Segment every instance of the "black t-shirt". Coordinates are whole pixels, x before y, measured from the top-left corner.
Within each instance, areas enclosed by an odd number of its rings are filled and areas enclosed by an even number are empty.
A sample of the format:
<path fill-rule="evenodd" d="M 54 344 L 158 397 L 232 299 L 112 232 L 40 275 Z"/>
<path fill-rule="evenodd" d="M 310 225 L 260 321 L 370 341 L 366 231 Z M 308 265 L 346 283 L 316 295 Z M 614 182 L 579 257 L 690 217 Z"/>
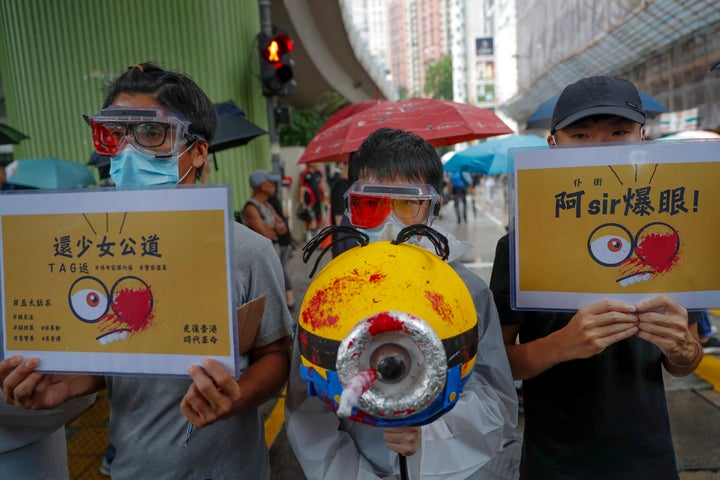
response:
<path fill-rule="evenodd" d="M 330 183 L 331 201 L 331 224 L 335 225 L 334 215 L 343 215 L 345 210 L 344 195 L 347 190 L 350 186 L 350 181 L 337 175 L 332 177 Z"/>
<path fill-rule="evenodd" d="M 662 374 L 662 353 L 656 346 L 636 336 L 612 345 L 594 357 L 561 363 L 530 379 L 523 381 L 525 429 L 521 466 L 521 479 L 584 480 L 606 479 L 619 480 L 651 479 L 656 480 L 676 480 L 678 476 L 670 430 Z M 507 234 L 498 241 L 490 284 L 502 325 L 520 325 L 520 342 L 525 343 L 545 336 L 566 326 L 574 313 L 513 311 L 510 306 L 510 283 L 509 240 Z"/>

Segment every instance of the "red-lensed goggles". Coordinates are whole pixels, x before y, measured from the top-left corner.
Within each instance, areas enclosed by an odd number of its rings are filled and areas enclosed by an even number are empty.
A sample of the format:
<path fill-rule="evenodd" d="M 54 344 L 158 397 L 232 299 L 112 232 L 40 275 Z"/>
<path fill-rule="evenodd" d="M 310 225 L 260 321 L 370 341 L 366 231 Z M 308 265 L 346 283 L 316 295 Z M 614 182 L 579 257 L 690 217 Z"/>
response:
<path fill-rule="evenodd" d="M 157 109 L 125 109 L 112 107 L 101 110 L 99 114 L 85 117 L 92 130 L 93 143 L 97 153 L 106 156 L 117 156 L 129 143 L 143 151 L 156 157 L 172 156 L 180 152 L 181 148 L 190 141 L 198 138 L 188 133 L 190 122 L 173 115 L 167 115 Z"/>
<path fill-rule="evenodd" d="M 391 214 L 402 221 L 413 219 L 413 223 L 422 223 L 430 226 L 439 210 L 441 199 L 435 188 L 428 184 L 415 185 L 411 184 L 374 184 L 357 181 L 353 183 L 344 196 L 346 203 L 346 212 L 352 225 L 361 228 L 370 229 L 378 227 L 384 223 Z M 425 212 L 425 216 L 421 220 L 415 219 L 421 212 Z"/>

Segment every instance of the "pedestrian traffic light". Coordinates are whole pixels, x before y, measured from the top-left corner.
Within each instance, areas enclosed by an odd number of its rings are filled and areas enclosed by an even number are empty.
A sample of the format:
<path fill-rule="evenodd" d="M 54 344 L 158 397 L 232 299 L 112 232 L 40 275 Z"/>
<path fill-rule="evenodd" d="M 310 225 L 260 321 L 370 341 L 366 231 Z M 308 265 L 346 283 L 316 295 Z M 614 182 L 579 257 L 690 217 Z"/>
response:
<path fill-rule="evenodd" d="M 293 42 L 287 33 L 279 31 L 272 36 L 261 33 L 258 36 L 258 43 L 260 59 L 260 71 L 263 95 L 268 96 L 288 96 L 293 92 L 296 84 L 293 78 L 293 69 L 294 63 L 290 56 L 293 49 Z"/>

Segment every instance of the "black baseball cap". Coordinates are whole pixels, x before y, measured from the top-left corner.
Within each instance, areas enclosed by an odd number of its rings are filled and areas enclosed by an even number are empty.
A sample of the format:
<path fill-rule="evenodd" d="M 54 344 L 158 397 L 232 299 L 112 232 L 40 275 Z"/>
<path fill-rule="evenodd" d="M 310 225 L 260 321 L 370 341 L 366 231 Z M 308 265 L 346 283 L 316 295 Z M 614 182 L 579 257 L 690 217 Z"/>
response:
<path fill-rule="evenodd" d="M 646 118 L 639 92 L 633 83 L 627 80 L 602 76 L 584 78 L 565 87 L 557 100 L 553 113 L 551 125 L 551 132 L 561 130 L 575 122 L 589 116 L 598 115 L 616 115 L 644 125 Z"/>

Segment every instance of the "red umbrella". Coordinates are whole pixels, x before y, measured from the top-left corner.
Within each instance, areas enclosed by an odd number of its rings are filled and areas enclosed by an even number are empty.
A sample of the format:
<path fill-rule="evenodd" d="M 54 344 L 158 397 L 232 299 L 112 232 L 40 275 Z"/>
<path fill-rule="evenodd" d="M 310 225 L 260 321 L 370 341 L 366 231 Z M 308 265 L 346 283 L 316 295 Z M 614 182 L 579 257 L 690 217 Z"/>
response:
<path fill-rule="evenodd" d="M 326 121 L 318 131 L 318 133 L 334 125 L 340 121 L 379 104 L 386 100 L 376 99 L 345 105 L 338 110 Z"/>
<path fill-rule="evenodd" d="M 306 148 L 298 163 L 347 161 L 350 153 L 356 151 L 365 139 L 376 130 L 383 127 L 402 129 L 415 133 L 437 147 L 498 135 L 512 133 L 511 129 L 496 116 L 492 111 L 465 104 L 448 101 L 423 98 L 415 98 L 396 102 L 384 101 L 340 121 L 328 128 L 322 130 L 315 135 Z"/>

